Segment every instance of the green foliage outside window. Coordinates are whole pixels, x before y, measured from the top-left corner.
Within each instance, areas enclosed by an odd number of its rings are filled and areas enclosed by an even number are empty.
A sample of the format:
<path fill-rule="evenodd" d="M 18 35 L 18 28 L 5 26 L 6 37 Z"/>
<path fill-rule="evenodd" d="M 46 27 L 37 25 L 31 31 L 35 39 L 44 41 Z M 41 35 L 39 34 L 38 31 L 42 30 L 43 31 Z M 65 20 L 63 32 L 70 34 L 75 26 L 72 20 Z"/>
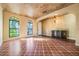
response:
<path fill-rule="evenodd" d="M 19 22 L 17 18 L 15 17 L 11 17 L 9 20 L 9 37 L 15 37 L 19 36 Z"/>

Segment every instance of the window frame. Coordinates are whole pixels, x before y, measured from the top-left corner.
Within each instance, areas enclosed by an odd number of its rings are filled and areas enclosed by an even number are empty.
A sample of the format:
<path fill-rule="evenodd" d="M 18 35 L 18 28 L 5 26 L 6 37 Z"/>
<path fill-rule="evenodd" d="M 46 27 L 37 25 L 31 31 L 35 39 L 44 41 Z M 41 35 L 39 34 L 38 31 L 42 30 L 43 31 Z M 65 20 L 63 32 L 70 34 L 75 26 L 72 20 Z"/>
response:
<path fill-rule="evenodd" d="M 20 31 L 20 24 L 19 19 L 18 21 L 16 17 L 13 18 L 10 18 L 9 21 L 9 35 L 10 38 L 14 37 L 18 37 L 20 34 L 19 29 Z M 19 28 L 10 28 L 10 21 L 14 21 L 18 22 Z M 18 34 L 16 33 L 18 35 L 14 36 L 11 36 L 10 33 L 13 33 L 11 32 L 10 31 L 11 29 L 15 29 L 18 30 Z"/>

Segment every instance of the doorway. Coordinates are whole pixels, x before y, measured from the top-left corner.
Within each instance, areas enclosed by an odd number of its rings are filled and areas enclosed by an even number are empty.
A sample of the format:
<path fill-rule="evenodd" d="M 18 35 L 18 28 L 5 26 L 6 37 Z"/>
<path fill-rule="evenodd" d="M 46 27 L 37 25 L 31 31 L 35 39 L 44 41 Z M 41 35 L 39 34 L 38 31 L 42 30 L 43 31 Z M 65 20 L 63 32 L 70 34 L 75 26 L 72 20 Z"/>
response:
<path fill-rule="evenodd" d="M 27 35 L 32 35 L 33 33 L 33 25 L 32 21 L 29 21 L 27 24 Z"/>

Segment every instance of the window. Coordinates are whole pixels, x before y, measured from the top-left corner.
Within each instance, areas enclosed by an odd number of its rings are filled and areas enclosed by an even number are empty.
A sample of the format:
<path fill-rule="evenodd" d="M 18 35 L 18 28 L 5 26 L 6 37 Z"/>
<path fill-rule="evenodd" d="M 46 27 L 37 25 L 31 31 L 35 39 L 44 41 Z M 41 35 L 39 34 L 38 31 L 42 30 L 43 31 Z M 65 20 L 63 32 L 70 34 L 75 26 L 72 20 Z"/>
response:
<path fill-rule="evenodd" d="M 32 28 L 33 30 L 32 26 L 32 22 L 30 20 L 28 23 L 28 27 L 27 25 L 28 29 L 27 35 L 28 33 L 28 35 L 32 35 Z"/>
<path fill-rule="evenodd" d="M 19 36 L 19 22 L 16 17 L 11 17 L 9 20 L 9 37 L 15 37 Z"/>

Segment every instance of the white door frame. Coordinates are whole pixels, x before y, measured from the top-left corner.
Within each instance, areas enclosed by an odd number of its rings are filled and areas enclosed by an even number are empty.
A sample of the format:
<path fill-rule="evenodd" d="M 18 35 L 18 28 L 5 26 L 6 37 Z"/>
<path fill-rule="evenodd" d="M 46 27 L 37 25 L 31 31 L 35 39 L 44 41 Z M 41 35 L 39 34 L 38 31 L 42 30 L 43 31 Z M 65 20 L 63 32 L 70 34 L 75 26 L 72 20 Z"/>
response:
<path fill-rule="evenodd" d="M 38 22 L 38 28 L 37 26 L 38 30 L 38 35 L 42 35 L 42 22 Z"/>
<path fill-rule="evenodd" d="M 3 39 L 3 10 L 0 6 L 0 47 L 2 45 Z"/>

